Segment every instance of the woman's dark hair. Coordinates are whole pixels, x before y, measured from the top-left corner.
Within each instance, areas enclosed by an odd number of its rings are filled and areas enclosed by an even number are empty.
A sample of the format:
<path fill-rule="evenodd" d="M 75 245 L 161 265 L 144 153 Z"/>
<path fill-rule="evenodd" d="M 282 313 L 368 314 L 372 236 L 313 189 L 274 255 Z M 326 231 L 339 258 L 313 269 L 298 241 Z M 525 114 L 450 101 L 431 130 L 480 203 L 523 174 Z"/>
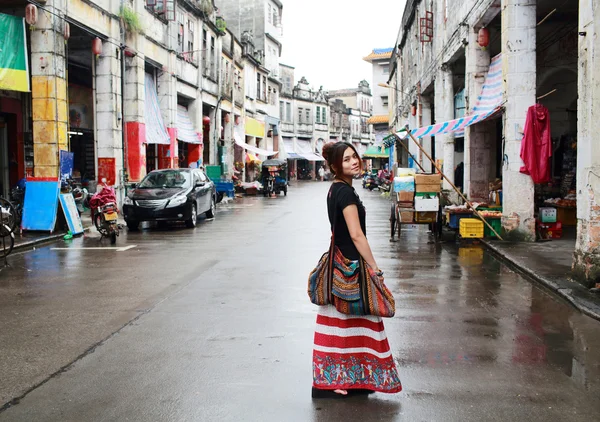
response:
<path fill-rule="evenodd" d="M 322 153 L 323 156 L 326 160 L 331 171 L 335 176 L 336 170 L 341 170 L 343 165 L 343 160 L 345 151 L 350 147 L 355 152 L 360 160 L 360 155 L 356 149 L 351 143 L 345 142 L 328 142 L 323 146 Z M 362 171 L 362 159 L 359 164 Z"/>

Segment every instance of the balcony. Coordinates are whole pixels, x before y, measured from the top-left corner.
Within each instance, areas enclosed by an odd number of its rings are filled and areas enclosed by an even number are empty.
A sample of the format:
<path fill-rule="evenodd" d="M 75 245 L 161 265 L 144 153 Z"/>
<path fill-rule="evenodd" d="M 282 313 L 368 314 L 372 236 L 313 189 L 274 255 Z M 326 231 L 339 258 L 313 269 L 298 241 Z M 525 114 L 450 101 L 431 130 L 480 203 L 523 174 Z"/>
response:
<path fill-rule="evenodd" d="M 300 134 L 312 134 L 314 130 L 313 128 L 313 124 L 302 123 L 298 123 L 297 126 L 297 133 Z"/>
<path fill-rule="evenodd" d="M 283 132 L 293 134 L 294 132 L 294 124 L 291 122 L 281 122 L 280 125 L 280 131 Z"/>

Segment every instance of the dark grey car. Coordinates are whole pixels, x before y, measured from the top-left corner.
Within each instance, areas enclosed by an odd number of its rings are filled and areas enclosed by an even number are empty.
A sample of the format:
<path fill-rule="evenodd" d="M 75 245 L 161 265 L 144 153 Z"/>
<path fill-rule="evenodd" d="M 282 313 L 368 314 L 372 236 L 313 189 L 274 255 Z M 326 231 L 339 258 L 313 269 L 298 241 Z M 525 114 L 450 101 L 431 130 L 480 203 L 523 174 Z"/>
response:
<path fill-rule="evenodd" d="M 204 213 L 209 218 L 214 218 L 216 209 L 216 191 L 214 183 L 210 181 L 202 169 L 165 169 L 151 171 L 127 196 L 123 205 L 123 214 L 129 229 L 137 229 L 141 221 L 184 221 L 189 228 L 196 225 L 198 216 Z"/>

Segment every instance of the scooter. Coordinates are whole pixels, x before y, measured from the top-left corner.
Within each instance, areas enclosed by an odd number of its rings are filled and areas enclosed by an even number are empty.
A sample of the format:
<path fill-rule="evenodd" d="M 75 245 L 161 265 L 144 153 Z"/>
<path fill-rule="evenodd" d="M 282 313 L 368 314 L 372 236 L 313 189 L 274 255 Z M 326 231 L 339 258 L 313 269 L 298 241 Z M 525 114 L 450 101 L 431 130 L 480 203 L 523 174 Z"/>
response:
<path fill-rule="evenodd" d="M 120 232 L 120 227 L 118 223 L 118 209 L 116 205 L 116 195 L 113 188 L 104 183 L 102 190 L 92 196 L 90 200 L 91 216 L 96 228 L 102 237 L 110 237 L 110 244 L 115 244 Z"/>

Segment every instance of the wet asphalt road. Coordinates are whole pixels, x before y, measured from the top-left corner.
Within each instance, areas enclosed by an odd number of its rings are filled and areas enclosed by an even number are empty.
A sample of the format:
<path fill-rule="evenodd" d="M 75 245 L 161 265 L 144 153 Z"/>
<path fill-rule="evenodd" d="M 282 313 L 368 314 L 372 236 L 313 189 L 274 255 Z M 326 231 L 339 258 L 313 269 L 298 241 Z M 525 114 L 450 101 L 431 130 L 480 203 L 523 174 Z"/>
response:
<path fill-rule="evenodd" d="M 522 421 L 593 421 L 600 415 L 600 323 L 573 310 L 570 306 L 516 274 L 478 247 L 459 248 L 453 243 L 432 245 L 425 226 L 404 227 L 400 243 L 388 242 L 389 202 L 377 193 L 357 189 L 367 208 L 368 237 L 398 305 L 396 317 L 384 322 L 405 390 L 397 395 L 376 394 L 368 398 L 314 401 L 310 398 L 312 340 L 316 310 L 306 297 L 306 277 L 328 245 L 325 199 L 328 183 L 307 182 L 292 186 L 287 198 L 247 198 L 220 207 L 214 221 L 201 220 L 197 228 L 148 229 L 120 236 L 117 246 L 133 248 L 119 251 L 81 249 L 110 245 L 91 236 L 10 256 L 11 267 L 0 272 L 0 405 L 14 398 L 24 396 L 0 413 L 0 421 Z"/>

